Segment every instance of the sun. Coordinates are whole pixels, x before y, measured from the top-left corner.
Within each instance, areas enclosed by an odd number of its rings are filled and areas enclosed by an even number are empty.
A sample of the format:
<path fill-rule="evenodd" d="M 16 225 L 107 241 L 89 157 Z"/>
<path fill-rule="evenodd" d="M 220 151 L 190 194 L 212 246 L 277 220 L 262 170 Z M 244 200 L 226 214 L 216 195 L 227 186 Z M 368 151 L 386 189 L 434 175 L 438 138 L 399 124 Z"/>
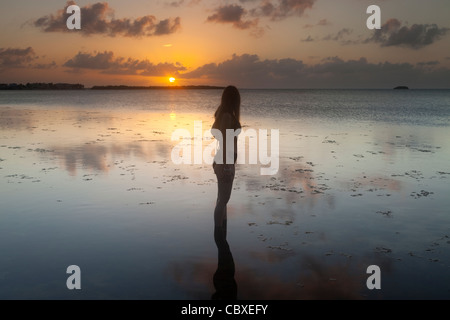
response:
<path fill-rule="evenodd" d="M 170 83 L 174 83 L 176 79 L 174 77 L 170 77 L 169 80 Z"/>

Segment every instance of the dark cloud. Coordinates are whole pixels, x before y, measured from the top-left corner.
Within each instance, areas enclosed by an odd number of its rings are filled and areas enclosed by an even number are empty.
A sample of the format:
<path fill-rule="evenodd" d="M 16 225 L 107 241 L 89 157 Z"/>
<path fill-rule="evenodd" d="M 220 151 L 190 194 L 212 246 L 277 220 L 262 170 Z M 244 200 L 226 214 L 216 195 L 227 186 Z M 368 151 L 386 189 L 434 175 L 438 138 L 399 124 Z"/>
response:
<path fill-rule="evenodd" d="M 0 69 L 11 68 L 25 67 L 29 65 L 29 63 L 33 61 L 37 58 L 35 53 L 32 47 L 29 47 L 24 49 L 16 48 L 0 48 Z"/>
<path fill-rule="evenodd" d="M 397 86 L 399 83 L 408 85 L 412 87 L 431 88 L 450 88 L 450 70 L 446 68 L 424 68 L 407 63 L 369 63 L 366 58 L 345 61 L 337 57 L 328 58 L 314 65 L 308 65 L 297 59 L 262 60 L 256 55 L 243 54 L 245 55 L 234 55 L 229 59 L 220 63 L 207 64 L 187 73 L 182 74 L 181 78 L 198 78 L 221 84 L 233 83 L 241 87 L 254 88 L 389 88 Z"/>
<path fill-rule="evenodd" d="M 252 15 L 260 17 L 268 17 L 272 20 L 281 20 L 291 16 L 302 16 L 306 10 L 312 8 L 316 0 L 278 0 L 274 2 L 269 0 L 261 1 L 259 6 L 251 10 Z"/>
<path fill-rule="evenodd" d="M 71 59 L 65 62 L 63 66 L 71 68 L 70 72 L 77 71 L 81 69 L 98 70 L 102 73 L 107 74 L 135 75 L 150 76 L 164 76 L 171 75 L 178 76 L 180 71 L 184 71 L 187 69 L 179 63 L 161 63 L 155 64 L 147 60 L 140 60 L 131 58 L 115 57 L 112 51 L 106 51 L 93 54 L 80 52 Z"/>
<path fill-rule="evenodd" d="M 165 2 L 165 5 L 171 7 L 180 7 L 184 5 L 191 6 L 193 6 L 198 4 L 202 1 L 200 0 L 192 0 L 188 1 L 182 0 L 175 0 L 173 1 L 169 1 Z"/>
<path fill-rule="evenodd" d="M 279 21 L 291 16 L 300 16 L 304 14 L 305 10 L 312 8 L 312 7 L 316 0 L 278 0 L 274 1 L 266 0 L 239 0 L 243 5 L 250 4 L 255 4 L 247 11 L 243 6 L 236 4 L 230 4 L 219 7 L 215 9 L 214 13 L 207 18 L 207 22 L 228 23 L 239 29 L 252 29 L 253 31 L 252 35 L 259 36 L 263 34 L 264 30 L 258 26 L 260 18 L 268 18 L 273 21 Z M 323 20 L 319 21 L 319 25 L 323 25 L 329 22 L 324 18 Z"/>
<path fill-rule="evenodd" d="M 380 45 L 384 47 L 393 46 L 401 46 L 415 49 L 419 49 L 429 45 L 439 40 L 444 36 L 445 36 L 450 29 L 448 28 L 440 28 L 435 24 L 414 24 L 410 27 L 406 26 L 402 26 L 400 21 L 396 19 L 390 19 L 379 29 L 375 30 L 373 36 L 365 40 L 366 43 L 371 42 L 380 43 Z"/>
<path fill-rule="evenodd" d="M 418 62 L 417 65 L 422 66 L 431 66 L 438 65 L 439 63 L 439 61 L 428 61 L 424 62 Z"/>
<path fill-rule="evenodd" d="M 65 62 L 63 66 L 80 69 L 85 69 L 106 70 L 111 68 L 114 64 L 114 55 L 112 51 L 106 51 L 102 53 L 100 52 L 92 56 L 90 53 L 84 53 L 80 52 L 73 58 Z"/>
<path fill-rule="evenodd" d="M 36 54 L 32 46 L 24 49 L 20 48 L 0 48 L 0 73 L 8 69 L 15 68 L 45 69 L 50 69 L 56 67 L 56 63 L 54 61 L 51 63 L 47 63 L 37 62 L 41 59 Z"/>
<path fill-rule="evenodd" d="M 184 4 L 184 0 L 178 0 L 174 1 L 166 2 L 166 5 L 172 7 L 179 7 Z"/>
<path fill-rule="evenodd" d="M 161 21 L 157 24 L 155 28 L 154 35 L 164 35 L 174 33 L 180 28 L 181 24 L 181 19 L 178 17 L 174 19 L 166 19 Z"/>
<path fill-rule="evenodd" d="M 57 67 L 57 63 L 56 65 L 55 61 L 50 62 L 52 63 L 36 63 L 33 67 L 37 69 L 53 69 Z"/>
<path fill-rule="evenodd" d="M 230 23 L 235 27 L 239 29 L 248 29 L 257 25 L 258 21 L 257 19 L 249 20 L 244 21 L 243 18 L 246 13 L 246 11 L 242 6 L 238 5 L 226 5 L 216 9 L 214 15 L 208 16 L 207 20 L 208 22 L 225 23 Z"/>
<path fill-rule="evenodd" d="M 235 83 L 245 87 L 269 87 L 283 83 L 287 79 L 294 79 L 300 76 L 306 66 L 300 61 L 292 59 L 270 60 L 260 60 L 257 55 L 244 54 L 240 56 L 234 54 L 231 59 L 225 61 L 217 64 L 213 63 L 202 66 L 193 71 L 183 74 L 181 78 L 199 78 L 223 81 L 226 83 Z"/>
<path fill-rule="evenodd" d="M 179 30 L 181 26 L 179 17 L 157 21 L 156 17 L 152 15 L 148 15 L 132 19 L 128 18 L 114 19 L 114 11 L 107 2 L 101 2 L 86 6 L 81 8 L 81 30 L 75 30 L 84 35 L 91 35 L 98 34 L 110 36 L 140 37 L 145 36 L 155 36 L 171 34 Z M 66 24 L 66 20 L 71 15 L 66 13 L 66 8 L 71 5 L 76 3 L 70 0 L 64 9 L 59 11 L 55 14 L 46 15 L 34 21 L 34 25 L 45 32 L 75 32 L 72 30 L 68 30 Z"/>

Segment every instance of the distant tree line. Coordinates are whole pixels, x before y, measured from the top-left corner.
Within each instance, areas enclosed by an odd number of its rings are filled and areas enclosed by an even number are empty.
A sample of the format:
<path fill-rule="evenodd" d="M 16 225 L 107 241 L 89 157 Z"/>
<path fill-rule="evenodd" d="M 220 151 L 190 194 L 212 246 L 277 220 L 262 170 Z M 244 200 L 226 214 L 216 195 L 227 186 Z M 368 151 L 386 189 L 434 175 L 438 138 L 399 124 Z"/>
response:
<path fill-rule="evenodd" d="M 80 90 L 84 89 L 84 85 L 80 84 L 58 83 L 31 83 L 23 84 L 12 83 L 8 84 L 0 84 L 0 90 Z"/>
<path fill-rule="evenodd" d="M 0 83 L 0 90 L 81 90 L 85 89 L 84 85 L 80 84 L 58 83 L 29 83 L 23 84 L 11 83 L 7 84 L 3 83 Z M 138 90 L 161 89 L 224 89 L 224 87 L 202 85 L 180 86 L 138 86 L 116 85 L 108 85 L 104 86 L 94 86 L 90 89 L 95 90 Z"/>

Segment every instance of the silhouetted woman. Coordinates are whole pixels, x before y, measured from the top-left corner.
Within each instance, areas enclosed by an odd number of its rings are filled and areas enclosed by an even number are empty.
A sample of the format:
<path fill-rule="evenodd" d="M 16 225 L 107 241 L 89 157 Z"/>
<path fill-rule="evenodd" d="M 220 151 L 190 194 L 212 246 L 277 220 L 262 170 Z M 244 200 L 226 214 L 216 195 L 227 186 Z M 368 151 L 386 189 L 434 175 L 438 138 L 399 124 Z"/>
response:
<path fill-rule="evenodd" d="M 231 129 L 240 133 L 241 126 L 239 121 L 240 117 L 240 95 L 238 89 L 233 86 L 229 86 L 224 89 L 222 96 L 221 103 L 215 113 L 215 121 L 212 128 L 220 131 L 222 135 L 219 141 L 219 149 L 215 157 L 213 165 L 214 171 L 217 177 L 218 183 L 218 195 L 216 205 L 214 212 L 214 218 L 215 230 L 222 230 L 226 237 L 227 219 L 227 212 L 226 207 L 231 195 L 232 187 L 235 174 L 235 164 L 237 157 L 237 134 L 234 138 L 234 148 L 231 150 L 227 150 L 227 129 Z"/>
<path fill-rule="evenodd" d="M 232 86 L 228 86 L 224 90 L 222 95 L 221 102 L 215 113 L 215 121 L 212 128 L 221 131 L 221 139 L 217 136 L 219 143 L 219 148 L 214 160 L 213 166 L 218 182 L 218 195 L 214 212 L 214 237 L 218 250 L 218 268 L 214 276 L 214 282 L 217 292 L 213 295 L 213 299 L 219 299 L 223 298 L 228 299 L 236 297 L 237 288 L 234 279 L 234 263 L 230 249 L 226 240 L 227 228 L 227 204 L 230 198 L 235 174 L 235 164 L 237 157 L 237 135 L 241 131 L 240 116 L 240 94 L 236 87 Z M 233 135 L 233 148 L 227 149 L 227 129 L 230 129 L 237 134 Z"/>

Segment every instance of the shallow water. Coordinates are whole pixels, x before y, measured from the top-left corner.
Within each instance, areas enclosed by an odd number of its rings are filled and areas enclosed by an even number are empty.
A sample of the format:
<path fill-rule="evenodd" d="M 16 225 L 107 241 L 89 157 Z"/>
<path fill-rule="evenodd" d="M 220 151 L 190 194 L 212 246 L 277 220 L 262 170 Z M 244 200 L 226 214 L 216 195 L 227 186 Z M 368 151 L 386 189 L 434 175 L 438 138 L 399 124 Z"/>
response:
<path fill-rule="evenodd" d="M 450 217 L 449 213 L 450 143 L 450 91 L 442 90 L 242 90 L 242 122 L 245 129 L 279 129 L 279 171 L 274 175 L 260 175 L 261 165 L 242 164 L 237 166 L 234 188 L 228 209 L 228 239 L 235 264 L 239 299 L 318 299 L 325 298 L 372 299 L 450 299 Z M 0 298 L 39 299 L 210 299 L 215 290 L 212 279 L 217 267 L 217 251 L 213 238 L 213 212 L 217 190 L 216 181 L 210 163 L 174 165 L 170 153 L 178 141 L 171 141 L 172 131 L 182 128 L 194 133 L 194 121 L 202 121 L 202 131 L 209 129 L 221 92 L 214 90 L 156 91 L 54 91 L 0 92 L 0 251 Z M 66 268 L 74 264 L 81 267 L 82 290 L 68 290 Z M 381 270 L 381 290 L 369 290 L 366 286 L 368 265 L 378 265 Z"/>

